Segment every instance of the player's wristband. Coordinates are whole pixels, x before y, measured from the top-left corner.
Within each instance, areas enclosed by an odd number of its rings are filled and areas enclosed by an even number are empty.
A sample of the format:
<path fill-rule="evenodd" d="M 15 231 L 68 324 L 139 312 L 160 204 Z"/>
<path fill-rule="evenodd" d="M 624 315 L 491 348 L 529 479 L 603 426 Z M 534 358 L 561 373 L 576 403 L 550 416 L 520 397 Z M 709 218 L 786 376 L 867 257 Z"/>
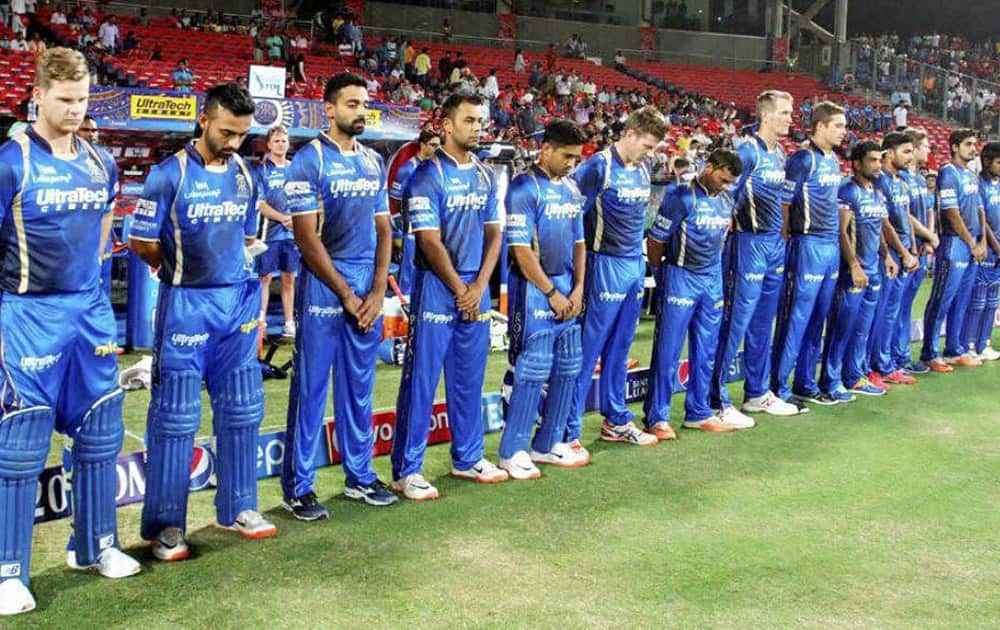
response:
<path fill-rule="evenodd" d="M 547 299 L 551 299 L 558 291 L 556 286 L 554 284 L 551 289 L 547 292 L 544 294 Z"/>

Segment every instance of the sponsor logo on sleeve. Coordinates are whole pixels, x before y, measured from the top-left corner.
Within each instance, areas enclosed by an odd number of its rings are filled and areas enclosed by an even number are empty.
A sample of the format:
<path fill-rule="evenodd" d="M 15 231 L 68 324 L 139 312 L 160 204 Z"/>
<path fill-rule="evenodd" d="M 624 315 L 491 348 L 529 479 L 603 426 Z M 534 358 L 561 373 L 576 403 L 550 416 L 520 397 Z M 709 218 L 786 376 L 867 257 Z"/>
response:
<path fill-rule="evenodd" d="M 140 199 L 136 202 L 135 209 L 135 215 L 154 218 L 157 212 L 158 204 L 156 201 L 145 199 Z"/>

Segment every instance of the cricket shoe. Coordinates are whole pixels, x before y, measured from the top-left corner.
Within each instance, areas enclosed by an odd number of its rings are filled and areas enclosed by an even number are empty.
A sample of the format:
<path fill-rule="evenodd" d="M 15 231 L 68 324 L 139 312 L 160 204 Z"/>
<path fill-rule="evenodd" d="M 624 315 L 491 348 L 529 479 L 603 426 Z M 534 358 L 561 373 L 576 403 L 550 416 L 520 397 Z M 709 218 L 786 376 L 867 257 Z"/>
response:
<path fill-rule="evenodd" d="M 330 517 L 327 510 L 319 500 L 314 492 L 309 492 L 298 497 L 290 498 L 284 498 L 282 502 L 282 507 L 293 515 L 298 520 L 307 522 L 326 519 Z"/>
<path fill-rule="evenodd" d="M 792 396 L 792 400 L 802 403 L 808 403 L 823 406 L 833 406 L 839 404 L 841 401 L 827 393 L 817 390 L 812 392 L 793 392 Z"/>
<path fill-rule="evenodd" d="M 673 428 L 670 426 L 669 422 L 662 421 L 652 424 L 654 425 L 648 427 L 648 432 L 651 433 L 660 441 L 677 440 L 677 435 Z"/>
<path fill-rule="evenodd" d="M 17 577 L 7 579 L 0 584 L 0 616 L 10 616 L 28 612 L 34 610 L 36 606 L 36 601 L 27 586 Z"/>
<path fill-rule="evenodd" d="M 350 499 L 363 501 L 368 505 L 379 507 L 383 507 L 392 505 L 398 502 L 398 497 L 383 482 L 376 478 L 374 481 L 368 484 L 353 484 L 349 483 L 345 484 L 344 496 Z"/>
<path fill-rule="evenodd" d="M 690 420 L 685 420 L 682 426 L 686 429 L 698 430 L 715 433 L 727 433 L 739 430 L 736 426 L 723 422 L 718 416 L 713 416 L 705 419 L 696 421 Z"/>
<path fill-rule="evenodd" d="M 141 572 L 141 565 L 135 560 L 117 548 L 111 547 L 100 553 L 95 564 L 85 566 L 78 564 L 75 550 L 68 550 L 67 555 L 67 566 L 72 569 L 83 571 L 95 568 L 100 575 L 113 579 L 117 579 L 131 576 Z"/>
<path fill-rule="evenodd" d="M 510 478 L 508 472 L 498 467 L 488 460 L 484 458 L 466 470 L 459 470 L 453 466 L 451 470 L 452 476 L 466 479 L 470 479 L 482 484 L 491 484 L 500 483 L 506 481 Z"/>
<path fill-rule="evenodd" d="M 405 498 L 416 501 L 434 500 L 439 498 L 438 490 L 432 485 L 419 473 L 413 473 L 392 482 L 392 488 L 395 492 L 400 494 Z"/>
<path fill-rule="evenodd" d="M 282 337 L 289 340 L 294 340 L 296 335 L 296 329 L 294 321 L 286 321 L 283 326 Z"/>
<path fill-rule="evenodd" d="M 944 360 L 948 365 L 963 367 L 979 367 L 983 365 L 983 362 L 969 353 L 966 353 L 956 357 L 945 357 Z"/>
<path fill-rule="evenodd" d="M 623 425 L 614 425 L 605 420 L 602 425 L 601 429 L 600 438 L 605 441 L 626 443 L 638 446 L 646 446 L 655 445 L 658 441 L 657 437 L 652 434 L 644 432 L 638 429 L 633 422 L 629 422 Z"/>
<path fill-rule="evenodd" d="M 978 353 L 978 358 L 982 361 L 995 361 L 1000 359 L 1000 352 L 994 349 L 989 345 L 987 345 L 982 352 Z"/>
<path fill-rule="evenodd" d="M 717 414 L 722 423 L 733 426 L 738 430 L 748 429 L 757 426 L 754 419 L 742 413 L 734 406 L 726 406 Z"/>
<path fill-rule="evenodd" d="M 584 448 L 582 453 L 575 450 L 567 443 L 556 443 L 548 453 L 543 453 L 533 450 L 530 452 L 530 458 L 534 463 L 549 464 L 563 468 L 576 468 L 583 467 L 589 464 L 589 454 Z"/>
<path fill-rule="evenodd" d="M 229 525 L 218 524 L 218 528 L 228 531 L 234 532 L 245 539 L 251 540 L 275 537 L 279 534 L 275 524 L 267 520 L 258 512 L 254 510 L 247 509 L 243 511 L 238 515 L 233 523 Z"/>
<path fill-rule="evenodd" d="M 567 443 L 570 449 L 579 457 L 585 461 L 585 465 L 589 465 L 591 458 L 589 451 L 583 446 L 579 439 L 574 439 Z"/>
<path fill-rule="evenodd" d="M 168 527 L 161 531 L 151 543 L 153 555 L 159 560 L 167 562 L 172 562 L 187 559 L 190 555 L 190 550 L 184 539 L 184 535 L 180 528 L 174 527 Z"/>
<path fill-rule="evenodd" d="M 882 396 L 887 393 L 885 389 L 877 387 L 863 377 L 850 387 L 847 391 L 853 394 L 869 396 Z"/>
<path fill-rule="evenodd" d="M 926 362 L 924 364 L 930 372 L 939 373 L 950 373 L 954 371 L 954 368 L 941 359 L 937 358 Z"/>
<path fill-rule="evenodd" d="M 792 416 L 797 415 L 801 412 L 796 405 L 783 400 L 768 390 L 765 394 L 745 400 L 741 408 L 742 412 L 747 413 L 765 413 L 776 416 Z"/>
<path fill-rule="evenodd" d="M 928 366 L 921 362 L 917 361 L 916 362 L 912 362 L 904 369 L 906 373 L 915 374 L 925 374 L 930 372 L 931 370 Z"/>
<path fill-rule="evenodd" d="M 542 472 L 535 465 L 527 452 L 522 450 L 517 452 L 510 458 L 501 458 L 499 461 L 499 467 L 507 472 L 512 480 L 533 480 L 538 479 L 542 476 Z"/>
<path fill-rule="evenodd" d="M 883 380 L 886 383 L 897 385 L 911 385 L 917 382 L 915 378 L 906 374 L 901 370 L 896 370 L 885 376 Z"/>
<path fill-rule="evenodd" d="M 887 392 L 891 391 L 891 386 L 887 383 L 885 381 L 881 373 L 873 371 L 867 374 L 867 378 L 870 383 L 876 387 L 883 389 Z"/>

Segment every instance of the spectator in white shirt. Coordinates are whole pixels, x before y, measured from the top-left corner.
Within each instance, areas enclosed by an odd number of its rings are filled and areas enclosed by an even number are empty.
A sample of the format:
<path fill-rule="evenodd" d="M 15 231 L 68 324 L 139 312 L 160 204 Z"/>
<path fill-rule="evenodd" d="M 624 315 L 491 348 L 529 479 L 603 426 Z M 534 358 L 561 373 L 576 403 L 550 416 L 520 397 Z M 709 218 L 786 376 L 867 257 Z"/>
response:
<path fill-rule="evenodd" d="M 624 66 L 626 62 L 626 58 L 620 49 L 615 53 L 614 62 L 615 66 Z"/>
<path fill-rule="evenodd" d="M 27 52 L 28 48 L 28 44 L 24 37 L 24 32 L 18 32 L 16 38 L 10 41 L 8 46 L 11 51 L 20 52 Z"/>
<path fill-rule="evenodd" d="M 27 12 L 26 0 L 11 0 L 10 4 L 11 16 L 11 28 L 16 32 L 24 32 L 26 29 L 22 19 Z"/>
<path fill-rule="evenodd" d="M 490 100 L 495 100 L 500 94 L 498 82 L 496 77 L 497 69 L 493 68 L 483 82 L 482 93 L 484 96 Z"/>
<path fill-rule="evenodd" d="M 99 27 L 98 36 L 102 46 L 109 54 L 114 54 L 118 47 L 120 36 L 116 17 L 113 15 Z"/>
<path fill-rule="evenodd" d="M 904 130 L 907 126 L 907 122 L 908 110 L 905 102 L 901 102 L 893 111 L 894 120 L 897 130 Z"/>
<path fill-rule="evenodd" d="M 63 25 L 67 24 L 67 20 L 66 16 L 62 11 L 60 6 L 51 14 L 49 22 L 53 25 Z"/>

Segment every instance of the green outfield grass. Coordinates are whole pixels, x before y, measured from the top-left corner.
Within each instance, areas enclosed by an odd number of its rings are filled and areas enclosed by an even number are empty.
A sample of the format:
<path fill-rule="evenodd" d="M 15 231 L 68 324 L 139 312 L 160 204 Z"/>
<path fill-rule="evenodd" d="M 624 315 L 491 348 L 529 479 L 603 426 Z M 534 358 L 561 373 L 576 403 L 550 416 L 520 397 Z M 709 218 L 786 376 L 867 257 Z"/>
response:
<path fill-rule="evenodd" d="M 542 480 L 484 487 L 448 478 L 448 446 L 429 448 L 425 473 L 443 492 L 440 501 L 374 510 L 336 497 L 344 481 L 339 466 L 319 470 L 317 492 L 331 510 L 332 520 L 311 524 L 293 522 L 279 509 L 280 491 L 277 479 L 260 482 L 260 505 L 280 524 L 280 538 L 249 543 L 213 529 L 212 492 L 192 494 L 188 530 L 195 557 L 179 564 L 156 564 L 138 538 L 138 505 L 119 511 L 124 546 L 143 561 L 145 574 L 118 582 L 65 570 L 62 549 L 70 526 L 65 520 L 37 526 L 33 574 L 39 611 L 0 623 L 6 627 L 56 628 L 281 627 L 581 627 L 856 628 L 996 627 L 1000 614 L 1000 423 L 996 397 L 1000 364 L 922 378 L 917 386 L 899 387 L 883 399 L 868 399 L 790 419 L 764 418 L 754 430 L 726 436 L 681 432 L 680 440 L 644 449 L 598 442 L 599 415 L 587 416 L 584 442 L 593 450 L 593 465 L 576 471 L 546 470 Z M 267 383 L 267 426 L 283 426 L 287 381 Z M 379 367 L 376 407 L 393 406 L 400 370 Z M 138 391 L 127 396 L 126 417 L 130 431 L 141 435 L 148 394 Z M 653 325 L 642 323 L 632 355 L 647 364 Z M 487 371 L 487 390 L 497 390 L 506 358 L 494 353 Z M 499 435 L 487 436 L 488 453 L 494 457 Z M 380 475 L 390 476 L 386 457 L 375 463 Z M 675 418 L 682 417 L 682 395 L 674 398 Z"/>

